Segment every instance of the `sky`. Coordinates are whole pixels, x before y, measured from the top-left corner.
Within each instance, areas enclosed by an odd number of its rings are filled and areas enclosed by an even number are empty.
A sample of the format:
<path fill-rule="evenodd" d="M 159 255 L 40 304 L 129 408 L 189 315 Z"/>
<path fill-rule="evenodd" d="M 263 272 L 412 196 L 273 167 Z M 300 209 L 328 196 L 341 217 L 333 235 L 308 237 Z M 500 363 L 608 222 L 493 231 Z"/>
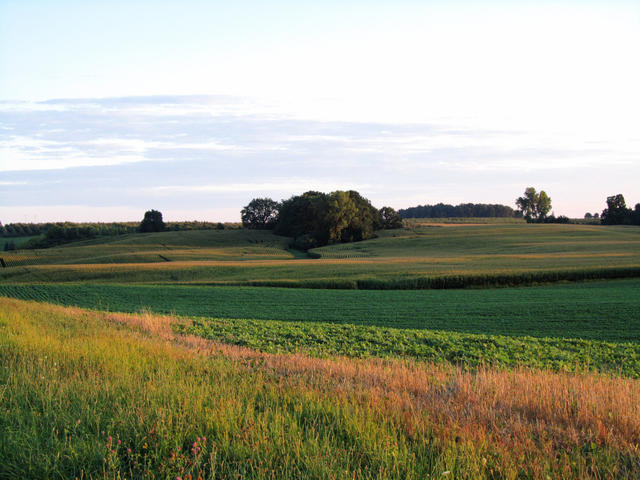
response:
<path fill-rule="evenodd" d="M 279 200 L 310 190 L 356 189 L 378 206 L 406 207 L 437 203 L 499 203 L 511 206 L 529 185 L 544 190 L 552 197 L 554 214 L 575 217 L 604 209 L 606 196 L 623 193 L 629 205 L 640 202 L 640 61 L 640 1 L 585 1 L 319 1 L 78 1 L 0 0 L 0 222 L 139 220 L 151 208 L 162 211 L 166 220 L 238 221 L 241 208 L 253 198 L 267 196 Z"/>

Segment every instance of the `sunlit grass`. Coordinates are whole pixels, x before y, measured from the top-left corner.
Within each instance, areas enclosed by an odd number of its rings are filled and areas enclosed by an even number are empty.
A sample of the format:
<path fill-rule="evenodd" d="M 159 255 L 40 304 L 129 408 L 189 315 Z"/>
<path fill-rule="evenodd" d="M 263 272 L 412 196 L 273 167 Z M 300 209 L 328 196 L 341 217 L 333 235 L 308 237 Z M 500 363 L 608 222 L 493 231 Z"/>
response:
<path fill-rule="evenodd" d="M 387 478 L 412 479 L 445 478 L 639 478 L 640 417 L 636 408 L 640 401 L 640 381 L 593 375 L 572 375 L 524 370 L 502 371 L 482 369 L 474 373 L 450 366 L 397 361 L 313 358 L 302 355 L 273 355 L 172 333 L 172 317 L 100 313 L 0 298 L 0 478 L 198 478 Z"/>

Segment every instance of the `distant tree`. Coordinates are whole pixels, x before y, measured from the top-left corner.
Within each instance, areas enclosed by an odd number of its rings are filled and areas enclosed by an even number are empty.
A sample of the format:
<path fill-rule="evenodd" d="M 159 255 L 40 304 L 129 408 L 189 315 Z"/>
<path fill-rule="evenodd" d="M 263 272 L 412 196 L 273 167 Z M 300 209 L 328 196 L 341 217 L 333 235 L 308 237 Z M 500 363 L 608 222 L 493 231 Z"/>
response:
<path fill-rule="evenodd" d="M 625 200 L 623 194 L 619 194 L 607 197 L 607 208 L 604 209 L 601 215 L 601 223 L 607 225 L 616 225 L 630 223 L 631 210 L 627 209 Z"/>
<path fill-rule="evenodd" d="M 586 212 L 588 213 L 585 213 L 584 218 L 585 219 L 589 220 L 593 218 L 593 216 L 590 212 Z"/>
<path fill-rule="evenodd" d="M 280 204 L 270 198 L 255 198 L 246 206 L 241 210 L 241 217 L 242 223 L 245 228 L 256 229 L 273 229 L 277 222 Z"/>
<path fill-rule="evenodd" d="M 403 228 L 402 219 L 398 213 L 393 208 L 384 206 L 379 211 L 379 227 L 382 229 L 390 229 Z"/>
<path fill-rule="evenodd" d="M 551 200 L 544 190 L 538 193 L 534 187 L 529 187 L 524 191 L 524 196 L 517 198 L 515 202 L 519 209 L 519 211 L 528 222 L 543 222 L 545 218 L 551 209 Z"/>
<path fill-rule="evenodd" d="M 158 211 L 154 210 L 150 210 L 145 213 L 144 218 L 140 224 L 139 229 L 140 232 L 159 232 L 165 230 L 165 224 L 163 221 L 162 213 Z"/>
<path fill-rule="evenodd" d="M 462 217 L 513 217 L 518 214 L 512 208 L 504 205 L 494 204 L 478 204 L 468 203 L 455 206 L 447 204 L 439 203 L 435 205 L 420 205 L 398 210 L 398 213 L 401 218 L 431 218 Z"/>

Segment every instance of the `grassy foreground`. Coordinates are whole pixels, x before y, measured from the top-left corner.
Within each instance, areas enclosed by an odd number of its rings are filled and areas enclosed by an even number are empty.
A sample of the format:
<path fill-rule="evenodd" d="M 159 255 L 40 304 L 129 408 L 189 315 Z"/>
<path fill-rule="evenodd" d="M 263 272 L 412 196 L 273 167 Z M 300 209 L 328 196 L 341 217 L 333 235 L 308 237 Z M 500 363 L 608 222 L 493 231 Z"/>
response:
<path fill-rule="evenodd" d="M 409 479 L 442 478 L 637 478 L 640 474 L 640 420 L 636 408 L 640 401 L 640 381 L 593 375 L 571 375 L 523 370 L 501 371 L 482 369 L 472 374 L 447 365 L 416 364 L 409 362 L 337 358 L 315 359 L 300 355 L 272 355 L 173 333 L 169 317 L 101 313 L 0 298 L 0 478 L 271 478 L 388 478 Z"/>

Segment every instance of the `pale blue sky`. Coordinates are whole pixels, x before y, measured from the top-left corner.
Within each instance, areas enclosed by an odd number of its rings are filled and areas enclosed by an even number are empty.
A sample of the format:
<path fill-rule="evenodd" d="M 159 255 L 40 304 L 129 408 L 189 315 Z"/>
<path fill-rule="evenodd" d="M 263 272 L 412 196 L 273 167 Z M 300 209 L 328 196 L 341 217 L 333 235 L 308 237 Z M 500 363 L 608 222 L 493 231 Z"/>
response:
<path fill-rule="evenodd" d="M 491 202 L 509 204 L 529 185 L 544 189 L 552 196 L 555 213 L 576 216 L 603 209 L 605 196 L 622 192 L 630 203 L 640 202 L 637 184 L 640 173 L 640 121 L 640 3 L 629 1 L 521 2 L 409 2 L 278 2 L 0 1 L 0 169 L 0 221 L 17 221 L 138 219 L 147 208 L 160 208 L 169 219 L 237 220 L 240 208 L 254 196 L 268 195 L 278 199 L 310 189 L 357 188 L 376 204 L 401 208 L 424 203 Z"/>

